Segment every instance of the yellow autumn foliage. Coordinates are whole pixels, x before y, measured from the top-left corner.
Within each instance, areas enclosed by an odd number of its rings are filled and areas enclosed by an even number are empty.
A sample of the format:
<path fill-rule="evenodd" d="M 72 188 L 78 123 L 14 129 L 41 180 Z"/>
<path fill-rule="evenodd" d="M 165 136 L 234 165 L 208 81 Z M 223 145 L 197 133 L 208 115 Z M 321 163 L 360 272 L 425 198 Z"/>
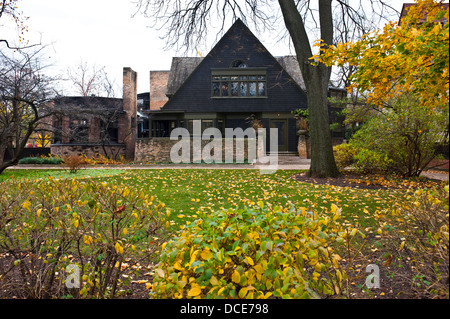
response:
<path fill-rule="evenodd" d="M 361 40 L 356 42 L 340 43 L 334 46 L 322 46 L 322 42 L 318 41 L 315 45 L 319 48 L 320 52 L 313 57 L 315 63 L 320 62 L 329 65 L 335 64 L 339 66 L 349 65 L 355 67 L 357 71 L 351 76 L 352 83 L 348 90 L 356 89 L 362 92 L 368 93 L 368 102 L 380 106 L 395 97 L 400 93 L 413 92 L 419 96 L 422 104 L 431 109 L 438 109 L 448 105 L 449 84 L 448 80 L 449 72 L 449 9 L 443 10 L 442 1 L 438 0 L 415 0 L 416 4 L 408 9 L 407 15 L 402 20 L 400 25 L 396 22 L 391 22 L 385 25 L 383 30 L 364 35 Z"/>
<path fill-rule="evenodd" d="M 18 256 L 33 256 L 42 262 L 37 263 L 30 259 L 23 263 L 18 259 L 12 264 L 19 267 L 25 263 L 27 271 L 16 271 L 25 277 L 20 279 L 26 282 L 36 281 L 36 278 L 56 278 L 53 282 L 46 281 L 38 282 L 26 298 L 42 298 L 47 291 L 65 291 L 61 286 L 65 281 L 57 274 L 64 274 L 66 266 L 76 264 L 83 273 L 77 294 L 78 298 L 105 298 L 114 296 L 123 284 L 119 275 L 126 267 L 125 260 L 143 251 L 143 243 L 146 255 L 152 253 L 158 248 L 155 237 L 150 241 L 145 232 L 149 229 L 159 230 L 165 222 L 168 210 L 162 203 L 150 203 L 156 199 L 144 193 L 121 185 L 111 185 L 93 180 L 63 179 L 57 180 L 50 178 L 31 181 L 15 181 L 0 183 L 0 211 L 4 212 L 0 217 L 0 241 L 2 245 L 0 254 L 9 251 Z M 3 282 L 14 289 L 14 284 Z M 40 243 L 37 251 L 35 244 Z"/>
<path fill-rule="evenodd" d="M 341 209 L 334 204 L 328 214 L 320 214 L 302 209 L 274 207 L 270 204 L 261 202 L 252 209 L 220 210 L 209 214 L 198 212 L 198 219 L 183 227 L 175 238 L 163 244 L 160 263 L 157 267 L 157 271 L 164 271 L 164 278 L 156 277 L 150 296 L 157 298 L 316 298 L 344 292 L 347 276 L 339 262 L 341 258 L 335 249 L 339 242 L 345 243 L 360 232 L 354 228 L 348 229 L 338 222 Z M 189 278 L 188 282 L 182 278 Z M 186 284 L 180 285 L 180 281 Z"/>

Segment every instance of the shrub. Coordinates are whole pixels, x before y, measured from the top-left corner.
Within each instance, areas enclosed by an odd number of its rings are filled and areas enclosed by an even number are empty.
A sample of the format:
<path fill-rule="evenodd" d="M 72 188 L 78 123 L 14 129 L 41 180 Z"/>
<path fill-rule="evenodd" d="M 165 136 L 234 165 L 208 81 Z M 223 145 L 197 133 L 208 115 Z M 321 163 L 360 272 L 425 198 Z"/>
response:
<path fill-rule="evenodd" d="M 389 102 L 391 108 L 380 110 L 357 131 L 349 142 L 360 148 L 366 149 L 379 154 L 385 154 L 391 161 L 388 166 L 391 171 L 406 177 L 419 176 L 426 167 L 438 154 L 435 146 L 446 142 L 448 135 L 448 127 L 449 123 L 448 106 L 438 107 L 434 110 L 424 108 L 412 94 L 404 94 Z M 380 157 L 380 170 L 386 170 L 385 157 Z M 361 156 L 374 158 L 375 154 L 366 153 Z"/>
<path fill-rule="evenodd" d="M 335 251 L 334 245 L 346 241 L 357 233 L 357 229 L 344 229 L 337 221 L 341 211 L 333 204 L 331 216 L 320 216 L 316 213 L 302 209 L 274 207 L 259 202 L 260 209 L 221 210 L 212 214 L 200 213 L 199 219 L 185 226 L 176 237 L 163 245 L 161 255 L 161 261 L 156 270 L 151 295 L 156 298 L 315 298 L 327 295 L 341 294 L 347 276 L 339 262 L 341 258 Z"/>
<path fill-rule="evenodd" d="M 407 197 L 407 202 L 399 204 L 393 209 L 386 210 L 382 216 L 381 221 L 387 231 L 383 231 L 387 237 L 388 244 L 396 256 L 403 256 L 414 263 L 411 268 L 413 275 L 409 279 L 413 288 L 419 296 L 424 296 L 434 298 L 449 298 L 449 288 L 448 284 L 449 276 L 449 190 L 448 185 L 444 187 L 428 189 L 418 189 L 412 195 Z"/>
<path fill-rule="evenodd" d="M 44 164 L 55 165 L 63 163 L 61 158 L 53 157 L 27 157 L 20 160 L 19 159 L 19 164 Z"/>
<path fill-rule="evenodd" d="M 49 180 L 17 182 L 0 184 L 0 251 L 2 258 L 0 265 L 0 287 L 22 298 L 49 298 L 67 296 L 82 298 L 113 298 L 120 290 L 128 285 L 121 275 L 132 267 L 133 263 L 149 257 L 157 247 L 153 237 L 163 225 L 166 214 L 164 204 L 156 202 L 153 197 L 126 187 L 114 186 L 92 181 L 82 182 L 75 180 Z M 69 275 L 66 271 L 68 265 L 76 266 L 80 272 L 80 289 L 69 289 L 65 283 Z"/>
<path fill-rule="evenodd" d="M 336 164 L 339 169 L 343 169 L 355 163 L 355 157 L 358 153 L 358 149 L 353 145 L 348 143 L 343 143 L 345 144 L 340 144 L 333 147 L 333 148 L 335 159 Z"/>
<path fill-rule="evenodd" d="M 99 165 L 97 164 L 104 165 L 111 165 L 124 164 L 125 160 L 123 156 L 122 156 L 117 160 L 116 160 L 112 158 L 106 157 L 100 154 L 96 154 L 95 156 L 87 156 L 83 154 L 82 156 L 83 162 L 84 164 L 93 165 Z"/>
<path fill-rule="evenodd" d="M 42 158 L 38 157 L 27 157 L 19 160 L 19 164 L 42 164 L 43 160 Z"/>
<path fill-rule="evenodd" d="M 390 171 L 392 166 L 393 161 L 386 155 L 382 153 L 376 151 L 365 149 L 361 149 L 354 157 L 355 161 L 354 166 L 357 172 L 364 174 L 384 173 Z"/>
<path fill-rule="evenodd" d="M 69 155 L 71 156 L 67 156 L 63 157 L 63 161 L 66 167 L 68 168 L 70 173 L 77 173 L 77 172 L 85 163 L 83 157 L 78 155 Z"/>

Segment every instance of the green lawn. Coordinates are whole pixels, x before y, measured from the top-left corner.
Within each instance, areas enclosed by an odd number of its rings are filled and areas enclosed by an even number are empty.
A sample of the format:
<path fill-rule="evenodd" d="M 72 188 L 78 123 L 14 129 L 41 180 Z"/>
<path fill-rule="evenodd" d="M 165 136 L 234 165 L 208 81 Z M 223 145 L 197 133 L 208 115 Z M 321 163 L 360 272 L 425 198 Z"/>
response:
<path fill-rule="evenodd" d="M 113 185 L 125 184 L 154 196 L 172 210 L 173 221 L 176 228 L 187 220 L 195 217 L 198 210 L 209 211 L 217 210 L 222 207 L 227 208 L 249 206 L 255 205 L 260 200 L 276 205 L 284 206 L 293 204 L 297 207 L 301 207 L 320 212 L 329 210 L 332 203 L 342 209 L 343 217 L 350 223 L 357 223 L 364 228 L 372 226 L 374 222 L 372 216 L 376 211 L 391 207 L 393 203 L 402 201 L 411 192 L 404 189 L 371 190 L 302 183 L 291 178 L 293 174 L 302 172 L 280 170 L 273 174 L 260 174 L 259 170 L 201 169 L 162 169 L 140 170 L 104 169 L 82 169 L 76 175 L 64 170 L 17 170 L 11 169 L 5 171 L 0 177 L 0 182 L 12 179 L 35 179 L 51 177 L 56 178 L 91 178 L 105 181 Z"/>
<path fill-rule="evenodd" d="M 374 222 L 372 218 L 374 212 L 391 206 L 395 202 L 402 201 L 408 193 L 403 190 L 367 190 L 301 183 L 290 177 L 301 171 L 279 171 L 274 174 L 260 174 L 259 170 L 216 170 L 194 169 L 172 170 L 161 170 L 140 170 L 128 171 L 102 179 L 114 184 L 124 183 L 154 196 L 172 210 L 175 225 L 181 225 L 191 218 L 195 218 L 197 210 L 214 211 L 222 207 L 227 208 L 249 206 L 256 205 L 259 200 L 280 206 L 293 205 L 316 211 L 328 211 L 333 203 L 342 209 L 343 217 L 350 223 L 358 223 L 365 228 L 372 226 Z"/>
<path fill-rule="evenodd" d="M 124 170 L 118 169 L 81 169 L 75 174 L 71 173 L 67 170 L 55 169 L 6 169 L 0 176 L 0 182 L 15 179 L 28 179 L 32 180 L 42 178 L 46 178 L 50 177 L 55 178 L 95 178 L 116 175 L 124 172 Z"/>
<path fill-rule="evenodd" d="M 154 196 L 172 210 L 175 226 L 184 224 L 186 220 L 196 217 L 196 212 L 200 210 L 209 211 L 217 210 L 222 207 L 227 208 L 249 206 L 255 205 L 260 200 L 276 205 L 284 206 L 293 204 L 297 207 L 304 207 L 310 210 L 319 211 L 327 211 L 333 203 L 342 209 L 343 217 L 350 223 L 358 223 L 365 228 L 373 225 L 372 215 L 376 211 L 390 207 L 395 202 L 402 201 L 408 192 L 404 190 L 368 190 L 301 183 L 291 178 L 292 175 L 301 172 L 280 170 L 274 174 L 260 174 L 259 170 L 199 169 L 122 170 L 118 169 L 83 169 L 74 175 L 64 170 L 17 170 L 11 169 L 4 172 L 0 177 L 0 182 L 15 179 L 35 179 L 51 177 L 56 178 L 91 178 L 105 181 L 114 185 L 125 184 Z"/>

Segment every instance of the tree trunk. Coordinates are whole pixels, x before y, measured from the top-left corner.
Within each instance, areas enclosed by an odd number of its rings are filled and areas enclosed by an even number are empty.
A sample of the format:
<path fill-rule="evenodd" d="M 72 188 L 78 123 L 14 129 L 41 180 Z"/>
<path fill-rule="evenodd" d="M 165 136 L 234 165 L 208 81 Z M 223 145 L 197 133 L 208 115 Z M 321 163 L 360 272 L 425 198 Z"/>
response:
<path fill-rule="evenodd" d="M 311 164 L 309 175 L 315 177 L 332 177 L 340 174 L 335 163 L 332 145 L 331 133 L 329 125 L 328 106 L 328 101 L 327 97 L 328 89 L 328 85 L 331 73 L 331 67 L 327 67 L 322 64 L 315 66 L 311 65 L 312 50 L 310 44 L 302 18 L 295 4 L 294 0 L 278 0 L 283 16 L 285 24 L 289 32 L 296 52 L 297 58 L 305 83 L 307 92 L 309 116 L 309 123 L 311 139 Z M 331 44 L 333 35 L 333 26 L 332 19 L 331 0 L 319 0 L 319 10 L 321 37 L 325 44 Z"/>
<path fill-rule="evenodd" d="M 8 167 L 5 164 L 4 159 L 6 151 L 6 145 L 4 145 L 0 144 L 0 174 Z"/>
<path fill-rule="evenodd" d="M 311 164 L 309 174 L 310 176 L 319 177 L 331 177 L 339 175 L 339 172 L 335 163 L 332 145 L 331 131 L 329 126 L 328 105 L 328 101 L 327 94 L 328 86 L 320 85 L 321 80 L 323 76 L 320 72 L 314 77 L 318 80 L 313 79 L 308 81 L 313 83 L 307 86 L 307 92 L 309 115 L 309 119 L 311 142 Z M 313 84 L 316 82 L 320 82 L 315 85 Z"/>
<path fill-rule="evenodd" d="M 0 174 L 8 167 L 12 166 L 17 165 L 19 161 L 27 142 L 29 138 L 36 128 L 36 124 L 39 120 L 37 115 L 32 121 L 28 123 L 25 135 L 21 138 L 17 138 L 16 143 L 15 151 L 13 153 L 11 144 L 8 146 L 7 142 L 3 142 L 0 146 L 0 156 L 2 156 L 0 159 Z M 5 150 L 9 148 L 10 150 L 10 155 L 11 157 L 8 161 L 4 161 Z"/>

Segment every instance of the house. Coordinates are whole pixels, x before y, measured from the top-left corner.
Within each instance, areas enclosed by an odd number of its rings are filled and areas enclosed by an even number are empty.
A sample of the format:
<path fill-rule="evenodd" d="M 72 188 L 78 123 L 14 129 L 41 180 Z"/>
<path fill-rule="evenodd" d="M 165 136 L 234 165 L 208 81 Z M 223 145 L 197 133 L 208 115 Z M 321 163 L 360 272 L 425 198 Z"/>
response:
<path fill-rule="evenodd" d="M 150 71 L 150 108 L 142 113 L 148 115 L 149 138 L 154 138 L 170 136 L 171 131 L 178 127 L 184 127 L 192 134 L 193 120 L 201 120 L 202 130 L 211 127 L 218 128 L 224 136 L 224 128 L 241 128 L 245 130 L 250 126 L 248 119 L 255 118 L 266 128 L 278 128 L 278 150 L 271 150 L 268 144 L 267 151 L 285 154 L 298 154 L 298 128 L 296 118 L 292 112 L 297 109 L 307 109 L 307 101 L 304 82 L 295 56 L 274 57 L 239 18 L 205 57 L 173 57 L 170 71 Z M 333 89 L 341 95 L 345 90 Z M 270 133 L 267 129 L 267 140 L 270 140 Z M 337 137 L 343 137 L 338 131 Z"/>
<path fill-rule="evenodd" d="M 54 110 L 52 130 L 53 140 L 51 151 L 51 156 L 67 156 L 76 154 L 80 155 L 95 156 L 99 154 L 113 158 L 118 158 L 122 157 L 130 161 L 134 160 L 135 145 L 139 126 L 147 116 L 137 109 L 137 100 L 142 98 L 142 105 L 144 109 L 146 94 L 136 95 L 136 86 L 137 74 L 129 68 L 123 68 L 123 90 L 124 98 L 111 98 L 92 96 L 84 96 L 62 97 L 53 100 Z"/>
<path fill-rule="evenodd" d="M 53 142 L 51 146 L 51 154 L 55 156 L 67 156 L 75 153 L 93 156 L 98 153 L 105 155 L 116 157 L 125 155 L 125 146 L 123 142 L 126 134 L 123 130 L 119 130 L 119 123 L 123 122 L 126 115 L 123 109 L 122 99 L 91 96 L 68 96 L 55 99 L 53 103 L 57 111 L 53 117 Z"/>
<path fill-rule="evenodd" d="M 194 121 L 200 121 L 202 130 L 212 127 L 219 129 L 224 137 L 225 128 L 240 128 L 245 129 L 251 126 L 250 119 L 257 122 L 267 130 L 266 142 L 270 140 L 270 128 L 277 128 L 278 149 L 271 150 L 268 142 L 265 146 L 267 152 L 299 155 L 298 121 L 292 111 L 308 108 L 304 82 L 295 56 L 274 57 L 270 53 L 242 21 L 238 19 L 205 57 L 173 57 L 170 70 L 156 70 L 150 72 L 150 92 L 137 94 L 136 88 L 137 73 L 129 68 L 124 68 L 123 99 L 110 99 L 94 97 L 67 98 L 60 100 L 58 105 L 73 108 L 99 110 L 96 104 L 103 105 L 104 112 L 93 112 L 88 119 L 79 119 L 79 114 L 60 119 L 56 126 L 66 133 L 56 137 L 52 149 L 52 154 L 59 155 L 84 152 L 91 154 L 98 152 L 119 154 L 130 160 L 150 162 L 170 162 L 170 150 L 177 141 L 169 138 L 172 130 L 179 127 L 186 128 L 190 133 L 192 139 Z M 80 133 L 77 138 L 69 139 L 70 125 L 74 122 Z M 330 87 L 330 96 L 345 95 L 345 90 Z M 334 139 L 340 142 L 343 138 L 343 131 L 338 129 L 333 132 Z M 329 111 L 331 122 L 341 121 L 334 111 L 330 106 Z M 104 133 L 104 122 L 108 122 L 110 130 Z M 116 120 L 109 116 L 113 109 Z M 306 151 L 300 153 L 307 157 Z M 307 143 L 302 143 L 303 147 L 307 147 Z"/>

